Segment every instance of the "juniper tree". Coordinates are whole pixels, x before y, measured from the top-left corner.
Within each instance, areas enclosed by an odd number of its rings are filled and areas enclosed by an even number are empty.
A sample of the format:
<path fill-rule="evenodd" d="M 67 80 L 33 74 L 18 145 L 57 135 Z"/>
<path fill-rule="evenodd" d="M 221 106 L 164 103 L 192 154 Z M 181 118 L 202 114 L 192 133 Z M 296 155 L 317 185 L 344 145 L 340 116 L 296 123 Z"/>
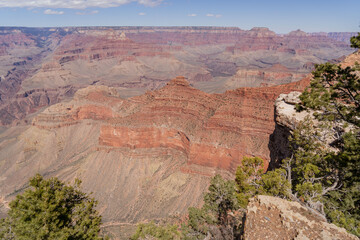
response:
<path fill-rule="evenodd" d="M 95 209 L 97 202 L 87 194 L 79 191 L 80 181 L 76 181 L 75 186 L 68 186 L 56 178 L 45 179 L 38 174 L 29 181 L 30 187 L 23 194 L 19 194 L 10 204 L 10 208 L 7 219 L 1 219 L 0 230 L 0 238 L 5 239 L 28 240 L 26 239 L 43 240 L 54 239 L 69 240 L 102 239 L 99 235 L 100 231 L 101 217 Z"/>
<path fill-rule="evenodd" d="M 310 130 L 310 123 L 300 124 L 295 131 L 291 140 L 293 149 L 293 157 L 284 161 L 284 167 L 288 170 L 288 174 L 292 174 L 291 180 L 293 193 L 311 207 L 319 211 L 334 223 L 345 228 L 360 237 L 360 89 L 359 66 L 357 62 L 352 68 L 328 63 L 316 65 L 310 85 L 300 96 L 301 102 L 297 107 L 299 111 L 310 109 L 314 111 L 314 115 L 318 124 L 313 124 Z M 332 128 L 334 140 L 328 146 L 319 144 L 321 136 L 327 129 Z M 360 35 L 351 39 L 351 47 L 360 48 Z"/>

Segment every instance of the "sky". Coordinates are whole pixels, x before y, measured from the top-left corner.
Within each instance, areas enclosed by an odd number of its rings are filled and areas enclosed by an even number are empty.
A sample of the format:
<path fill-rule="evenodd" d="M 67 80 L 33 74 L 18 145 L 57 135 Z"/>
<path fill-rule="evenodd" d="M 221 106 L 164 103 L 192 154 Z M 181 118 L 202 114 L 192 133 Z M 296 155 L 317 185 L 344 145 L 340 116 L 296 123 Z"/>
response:
<path fill-rule="evenodd" d="M 360 32 L 360 0 L 251 0 L 128 0 L 0 0 L 0 26 L 50 27 L 75 26 L 226 26 L 237 27 L 246 30 L 256 27 L 266 27 L 278 33 L 287 33 L 293 30 L 300 29 L 307 32 Z"/>

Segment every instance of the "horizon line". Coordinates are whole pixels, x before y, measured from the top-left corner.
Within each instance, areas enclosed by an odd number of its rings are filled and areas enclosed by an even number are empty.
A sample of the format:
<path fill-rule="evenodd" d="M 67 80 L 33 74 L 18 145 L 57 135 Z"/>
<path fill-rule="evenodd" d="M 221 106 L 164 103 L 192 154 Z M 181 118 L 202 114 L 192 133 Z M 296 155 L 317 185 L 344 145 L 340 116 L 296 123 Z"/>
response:
<path fill-rule="evenodd" d="M 34 26 L 28 27 L 30 26 L 1 26 L 0 24 L 0 29 L 3 28 L 17 28 L 38 29 L 51 29 L 55 28 L 59 29 L 64 28 L 211 28 L 236 29 L 244 31 L 250 31 L 255 28 L 262 28 L 267 29 L 278 34 L 287 34 L 285 33 L 278 33 L 273 30 L 269 29 L 271 28 L 265 27 L 255 26 L 250 29 L 243 29 L 237 26 L 223 26 L 201 25 L 176 25 L 172 26 L 154 25 L 103 25 L 96 25 L 88 26 L 84 25 L 64 26 L 48 26 L 44 27 Z M 359 33 L 359 31 L 321 31 L 307 32 L 303 30 L 299 29 L 295 29 L 287 33 L 289 33 L 293 31 L 302 31 L 306 33 L 330 33 L 334 32 L 341 33 Z"/>

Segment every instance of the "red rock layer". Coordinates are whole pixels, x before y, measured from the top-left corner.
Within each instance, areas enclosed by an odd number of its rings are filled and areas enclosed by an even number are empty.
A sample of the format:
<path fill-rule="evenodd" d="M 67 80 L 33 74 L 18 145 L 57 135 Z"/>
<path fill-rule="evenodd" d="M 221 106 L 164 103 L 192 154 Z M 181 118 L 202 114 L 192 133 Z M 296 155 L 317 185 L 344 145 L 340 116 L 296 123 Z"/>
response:
<path fill-rule="evenodd" d="M 187 157 L 187 163 L 223 169 L 234 172 L 236 168 L 241 162 L 242 156 L 256 155 L 265 159 L 267 167 L 270 156 L 268 145 L 269 137 L 275 128 L 273 104 L 279 94 L 302 89 L 307 85 L 307 80 L 280 86 L 256 88 L 242 88 L 222 94 L 208 94 L 194 88 L 182 77 L 178 77 L 161 89 L 125 100 L 110 94 L 105 88 L 92 87 L 75 95 L 75 100 L 67 104 L 62 104 L 51 107 L 35 119 L 34 125 L 44 128 L 57 127 L 86 119 L 102 120 L 99 137 L 99 146 L 108 147 L 124 152 L 136 149 L 172 149 L 180 151 Z"/>
<path fill-rule="evenodd" d="M 79 59 L 90 61 L 116 57 L 128 58 L 130 56 L 156 56 L 171 57 L 170 51 L 179 51 L 182 49 L 181 45 L 192 45 L 194 46 L 212 44 L 232 44 L 226 49 L 236 54 L 246 51 L 270 50 L 301 55 L 311 55 L 308 49 L 313 49 L 337 47 L 347 48 L 350 43 L 342 41 L 337 41 L 337 38 L 331 38 L 323 34 L 308 34 L 299 30 L 283 35 L 278 35 L 267 28 L 256 28 L 246 31 L 236 28 L 196 28 L 192 27 L 164 28 L 148 28 L 144 27 L 134 28 L 120 27 L 115 30 L 104 28 L 77 30 L 85 34 L 72 33 L 66 36 L 62 39 L 62 44 L 57 50 L 53 59 L 61 64 Z"/>
<path fill-rule="evenodd" d="M 257 83 L 261 83 L 262 86 L 272 86 L 298 81 L 306 77 L 307 73 L 297 73 L 285 67 L 280 64 L 276 64 L 269 68 L 260 70 L 256 69 L 246 69 L 238 70 L 236 74 L 229 80 L 229 84 L 236 81 L 243 82 L 247 82 L 254 81 Z M 312 70 L 313 66 L 309 64 L 308 68 Z"/>
<path fill-rule="evenodd" d="M 105 59 L 107 58 L 122 57 L 126 60 L 131 60 L 128 56 L 147 56 L 152 57 L 157 56 L 168 57 L 171 55 L 168 51 L 172 49 L 179 50 L 181 47 L 160 46 L 156 44 L 141 43 L 137 43 L 127 38 L 122 38 L 119 36 L 113 38 L 109 38 L 109 36 L 95 36 L 79 34 L 72 34 L 64 37 L 62 46 L 56 50 L 54 60 L 60 64 L 62 64 L 80 59 L 90 61 Z"/>
<path fill-rule="evenodd" d="M 174 149 L 179 150 L 185 153 L 185 154 L 189 154 L 190 146 L 190 142 L 185 134 L 175 129 L 166 129 L 162 128 L 146 127 L 134 128 L 124 127 L 102 126 L 99 141 L 100 145 L 105 145 L 119 148 L 124 147 L 133 149 L 140 148 L 157 148 L 161 147 Z"/>

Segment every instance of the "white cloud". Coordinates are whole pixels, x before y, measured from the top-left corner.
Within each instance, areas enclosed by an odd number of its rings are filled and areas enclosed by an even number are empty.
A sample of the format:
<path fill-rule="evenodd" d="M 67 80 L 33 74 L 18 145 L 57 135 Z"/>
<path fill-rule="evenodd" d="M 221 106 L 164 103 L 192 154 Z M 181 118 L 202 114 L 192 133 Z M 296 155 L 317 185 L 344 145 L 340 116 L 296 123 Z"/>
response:
<path fill-rule="evenodd" d="M 144 16 L 147 14 L 143 12 L 141 12 L 137 15 Z"/>
<path fill-rule="evenodd" d="M 189 17 L 196 17 L 198 15 L 196 14 L 188 14 Z"/>
<path fill-rule="evenodd" d="M 214 17 L 219 18 L 223 16 L 220 14 L 213 14 L 209 13 L 205 15 L 208 17 Z"/>
<path fill-rule="evenodd" d="M 99 13 L 99 11 L 98 10 L 94 10 L 92 11 L 88 11 L 76 12 L 77 15 L 91 15 Z"/>
<path fill-rule="evenodd" d="M 60 15 L 64 14 L 64 11 L 56 11 L 54 10 L 48 9 L 44 11 L 44 14 L 51 15 Z"/>
<path fill-rule="evenodd" d="M 164 1 L 162 0 L 132 0 L 132 2 L 138 2 L 140 4 L 147 6 L 152 6 L 152 7 L 157 5 L 162 4 L 160 3 Z"/>
<path fill-rule="evenodd" d="M 39 8 L 39 7 L 48 8 L 62 8 L 79 9 L 83 9 L 91 7 L 98 7 L 103 8 L 116 7 L 134 2 L 136 2 L 139 4 L 152 7 L 160 4 L 165 0 L 30 0 L 32 1 L 26 0 L 0 0 L 0 8 L 5 7 L 10 7 L 14 8 L 18 7 Z"/>

